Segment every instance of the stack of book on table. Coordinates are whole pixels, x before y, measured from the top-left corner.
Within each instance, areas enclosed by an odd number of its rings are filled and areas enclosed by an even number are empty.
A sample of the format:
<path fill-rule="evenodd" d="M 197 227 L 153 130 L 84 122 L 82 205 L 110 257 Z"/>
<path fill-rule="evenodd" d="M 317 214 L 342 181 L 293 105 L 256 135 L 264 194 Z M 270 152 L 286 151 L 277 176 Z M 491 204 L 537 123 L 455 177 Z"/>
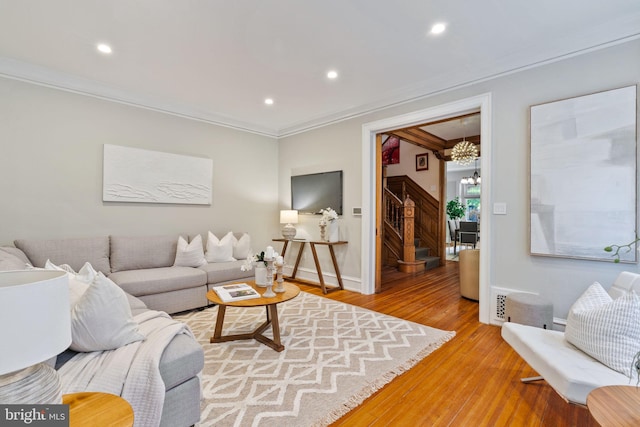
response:
<path fill-rule="evenodd" d="M 216 293 L 220 299 L 224 302 L 230 302 L 251 299 L 262 297 L 256 290 L 249 285 L 245 283 L 236 283 L 221 286 L 217 286 L 213 288 Z"/>

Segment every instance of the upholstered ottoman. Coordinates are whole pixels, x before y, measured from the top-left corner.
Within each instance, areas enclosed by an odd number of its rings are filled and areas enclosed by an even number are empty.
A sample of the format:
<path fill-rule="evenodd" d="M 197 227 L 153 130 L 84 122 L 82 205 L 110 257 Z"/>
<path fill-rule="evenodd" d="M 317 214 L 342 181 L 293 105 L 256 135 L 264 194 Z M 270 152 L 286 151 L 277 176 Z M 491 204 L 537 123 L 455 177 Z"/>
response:
<path fill-rule="evenodd" d="M 512 293 L 507 295 L 505 303 L 505 317 L 507 321 L 546 329 L 552 329 L 553 321 L 553 304 L 545 298 L 537 295 L 526 293 L 518 293 Z"/>
<path fill-rule="evenodd" d="M 480 253 L 479 249 L 468 249 L 466 250 L 461 250 L 459 254 L 459 272 L 460 290 L 461 296 L 475 301 L 479 301 L 479 261 Z"/>

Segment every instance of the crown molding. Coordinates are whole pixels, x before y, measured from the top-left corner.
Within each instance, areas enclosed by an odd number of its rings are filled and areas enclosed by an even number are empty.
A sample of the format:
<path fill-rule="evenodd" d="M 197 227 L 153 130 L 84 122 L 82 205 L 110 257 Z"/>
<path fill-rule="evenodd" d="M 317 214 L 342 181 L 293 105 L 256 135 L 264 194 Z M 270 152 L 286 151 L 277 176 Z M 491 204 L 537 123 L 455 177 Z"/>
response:
<path fill-rule="evenodd" d="M 0 77 L 21 81 L 41 86 L 91 97 L 175 116 L 241 131 L 248 132 L 272 138 L 278 138 L 277 130 L 259 126 L 222 115 L 218 115 L 196 110 L 188 106 L 165 102 L 157 98 L 145 97 L 139 94 L 121 90 L 98 82 L 73 75 L 52 70 L 47 68 L 5 57 L 0 57 Z"/>
<path fill-rule="evenodd" d="M 0 56 L 0 77 L 11 79 L 109 101 L 215 125 L 276 139 L 291 136 L 412 102 L 516 73 L 627 42 L 640 38 L 640 33 L 631 35 L 550 58 L 472 79 L 459 78 L 459 82 L 444 79 L 436 83 L 428 81 L 404 88 L 374 102 L 369 103 L 323 115 L 279 129 L 269 128 L 240 120 L 228 116 L 197 110 L 187 105 L 167 102 L 161 99 L 129 92 L 88 79 L 5 57 Z"/>

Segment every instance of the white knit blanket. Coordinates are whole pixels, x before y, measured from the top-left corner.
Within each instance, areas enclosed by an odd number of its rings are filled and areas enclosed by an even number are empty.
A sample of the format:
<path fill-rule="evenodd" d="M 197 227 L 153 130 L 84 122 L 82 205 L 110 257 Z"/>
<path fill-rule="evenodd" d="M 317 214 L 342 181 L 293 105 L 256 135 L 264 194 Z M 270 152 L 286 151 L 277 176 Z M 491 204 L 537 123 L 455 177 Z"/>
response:
<path fill-rule="evenodd" d="M 140 332 L 147 338 L 143 341 L 135 342 L 114 350 L 83 353 L 79 353 L 59 369 L 63 394 L 90 391 L 111 393 L 122 397 L 130 403 L 134 412 L 134 427 L 159 426 L 164 402 L 165 386 L 159 373 L 159 362 L 165 348 L 175 335 L 182 333 L 194 336 L 185 324 L 174 320 L 164 312 L 149 310 L 134 316 L 134 320 L 138 323 Z"/>

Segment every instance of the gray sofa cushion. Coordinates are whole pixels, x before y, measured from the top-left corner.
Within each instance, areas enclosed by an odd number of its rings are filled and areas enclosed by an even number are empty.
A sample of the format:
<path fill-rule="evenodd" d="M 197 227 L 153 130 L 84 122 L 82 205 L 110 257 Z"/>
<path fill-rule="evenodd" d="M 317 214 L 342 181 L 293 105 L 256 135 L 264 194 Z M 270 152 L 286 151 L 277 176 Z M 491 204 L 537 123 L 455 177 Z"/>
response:
<path fill-rule="evenodd" d="M 244 272 L 240 268 L 244 262 L 244 260 L 240 260 L 238 261 L 215 263 L 208 263 L 207 265 L 197 268 L 204 271 L 207 273 L 207 283 L 212 284 L 220 283 L 229 281 L 245 279 L 254 277 L 254 269 Z"/>
<path fill-rule="evenodd" d="M 204 353 L 200 344 L 192 338 L 184 334 L 179 334 L 174 337 L 163 353 L 161 361 L 161 376 L 164 382 L 166 391 L 186 381 L 201 372 L 204 366 Z"/>
<path fill-rule="evenodd" d="M 111 236 L 111 251 L 110 255 L 111 259 L 111 271 L 116 272 L 141 269 L 147 269 L 172 266 L 175 260 L 177 245 L 178 235 L 171 235 L 169 236 L 151 236 L 139 237 Z"/>
<path fill-rule="evenodd" d="M 139 314 L 144 311 L 148 310 L 148 309 L 144 302 L 137 298 L 127 293 L 125 293 L 127 297 L 132 313 L 133 316 Z"/>
<path fill-rule="evenodd" d="M 23 252 L 16 248 L 12 247 L 4 246 L 6 247 L 0 247 L 0 271 L 22 270 L 26 268 L 26 265 L 30 262 L 24 254 Z"/>
<path fill-rule="evenodd" d="M 155 294 L 183 289 L 193 288 L 206 285 L 207 276 L 205 272 L 196 268 L 186 267 L 163 267 L 158 268 L 124 271 L 118 271 L 108 276 L 126 292 L 134 296 L 141 296 Z"/>
<path fill-rule="evenodd" d="M 81 269 L 85 262 L 90 262 L 94 269 L 102 272 L 107 275 L 111 272 L 109 261 L 109 236 L 99 237 L 67 239 L 39 240 L 22 239 L 14 241 L 15 246 L 23 251 L 35 267 L 43 267 L 49 258 L 55 265 L 67 264 L 77 271 Z"/>

